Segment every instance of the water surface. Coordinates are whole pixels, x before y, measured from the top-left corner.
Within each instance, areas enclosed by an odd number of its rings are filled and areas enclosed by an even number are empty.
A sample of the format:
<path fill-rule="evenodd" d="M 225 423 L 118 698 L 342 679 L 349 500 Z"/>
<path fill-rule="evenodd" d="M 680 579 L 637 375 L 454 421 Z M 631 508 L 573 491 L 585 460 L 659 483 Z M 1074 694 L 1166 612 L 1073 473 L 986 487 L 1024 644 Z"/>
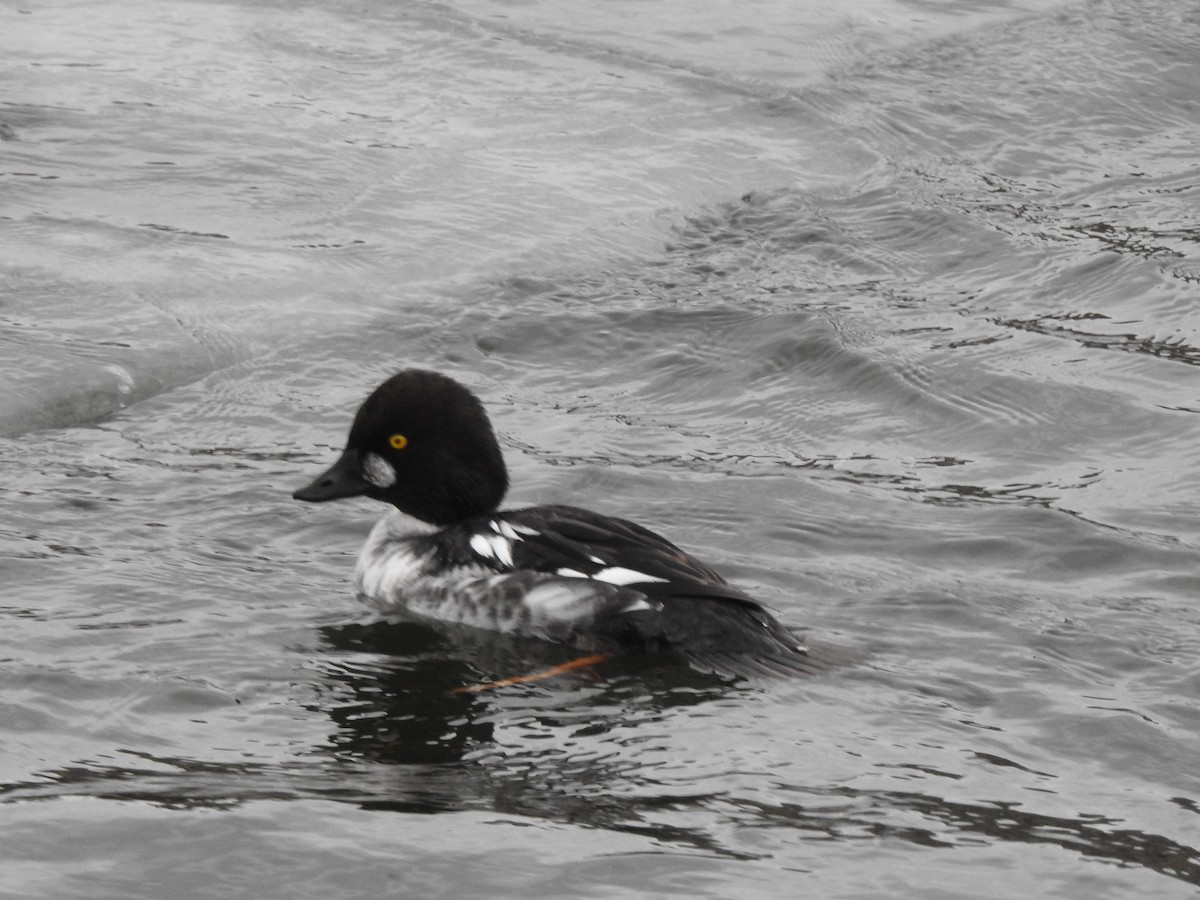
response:
<path fill-rule="evenodd" d="M 1187 3 L 741 5 L 611 2 L 569 16 L 554 4 L 55 3 L 3 11 L 5 98 L 0 107 L 3 524 L 0 528 L 3 890 L 13 897 L 627 896 L 1186 897 L 1199 886 L 1200 734 L 1198 255 L 1200 19 Z M 867 662 L 823 677 L 783 683 L 730 683 L 629 660 L 581 677 L 468 697 L 448 689 L 563 659 L 557 648 L 374 618 L 351 595 L 352 560 L 377 511 L 367 501 L 303 508 L 288 495 L 335 455 L 354 407 L 374 383 L 405 364 L 439 368 L 471 384 L 490 407 L 512 470 L 512 504 L 569 501 L 638 519 L 705 558 L 815 638 L 859 648 Z"/>

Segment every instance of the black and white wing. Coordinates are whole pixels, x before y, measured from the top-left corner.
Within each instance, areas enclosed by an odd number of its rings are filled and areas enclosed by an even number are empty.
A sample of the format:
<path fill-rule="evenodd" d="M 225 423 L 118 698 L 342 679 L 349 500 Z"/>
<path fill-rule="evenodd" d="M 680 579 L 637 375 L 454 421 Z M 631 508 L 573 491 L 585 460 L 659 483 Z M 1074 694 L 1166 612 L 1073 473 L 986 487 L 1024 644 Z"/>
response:
<path fill-rule="evenodd" d="M 720 575 L 653 531 L 626 520 L 568 506 L 544 506 L 498 513 L 465 523 L 455 542 L 462 558 L 452 562 L 484 564 L 499 571 L 524 570 L 591 579 L 614 585 L 646 584 L 671 582 L 704 585 L 727 585 Z"/>
<path fill-rule="evenodd" d="M 567 506 L 545 506 L 494 513 L 440 532 L 439 541 L 446 565 L 478 565 L 494 571 L 536 580 L 526 587 L 528 612 L 540 619 L 548 612 L 571 610 L 578 626 L 572 643 L 590 650 L 654 650 L 680 653 L 697 667 L 736 675 L 810 673 L 831 666 L 777 621 L 758 602 L 725 581 L 720 575 L 659 535 L 633 522 Z M 563 640 L 572 624 L 555 621 L 555 640 Z"/>

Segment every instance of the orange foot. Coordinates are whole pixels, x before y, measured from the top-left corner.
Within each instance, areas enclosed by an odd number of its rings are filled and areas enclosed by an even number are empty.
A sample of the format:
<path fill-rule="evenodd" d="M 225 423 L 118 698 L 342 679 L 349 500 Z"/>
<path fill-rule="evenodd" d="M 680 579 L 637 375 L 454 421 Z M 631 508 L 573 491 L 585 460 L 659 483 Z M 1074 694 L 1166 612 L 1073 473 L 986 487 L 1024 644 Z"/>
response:
<path fill-rule="evenodd" d="M 595 654 L 575 659 L 532 674 L 511 677 L 495 681 L 479 684 L 460 687 L 451 690 L 450 694 L 477 693 L 518 684 L 528 683 L 548 679 L 572 671 L 595 665 L 612 658 L 613 654 Z"/>

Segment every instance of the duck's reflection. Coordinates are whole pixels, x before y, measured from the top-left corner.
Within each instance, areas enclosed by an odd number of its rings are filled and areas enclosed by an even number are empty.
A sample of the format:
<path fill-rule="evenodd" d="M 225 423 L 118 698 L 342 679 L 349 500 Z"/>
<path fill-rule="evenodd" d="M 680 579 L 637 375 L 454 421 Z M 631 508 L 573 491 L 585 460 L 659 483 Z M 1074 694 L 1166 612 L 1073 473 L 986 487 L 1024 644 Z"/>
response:
<path fill-rule="evenodd" d="M 437 631 L 417 623 L 378 623 L 330 626 L 321 630 L 326 643 L 339 652 L 327 661 L 324 674 L 338 688 L 333 694 L 345 699 L 324 709 L 338 727 L 330 739 L 333 752 L 340 757 L 392 763 L 443 763 L 461 760 L 471 751 L 492 740 L 493 725 L 469 714 L 471 704 L 451 692 L 475 676 L 463 659 L 444 652 L 447 642 Z"/>
<path fill-rule="evenodd" d="M 443 763 L 459 761 L 485 751 L 493 740 L 498 709 L 555 726 L 586 713 L 591 734 L 603 734 L 607 725 L 624 721 L 627 706 L 662 709 L 704 703 L 736 689 L 731 681 L 658 660 L 618 658 L 560 675 L 550 680 L 475 693 L 461 690 L 500 678 L 538 672 L 572 661 L 570 649 L 533 640 L 511 639 L 466 628 L 431 627 L 420 622 L 381 622 L 327 626 L 320 633 L 333 652 L 323 669 L 342 701 L 324 709 L 339 728 L 331 737 L 332 751 L 339 756 L 393 763 Z"/>

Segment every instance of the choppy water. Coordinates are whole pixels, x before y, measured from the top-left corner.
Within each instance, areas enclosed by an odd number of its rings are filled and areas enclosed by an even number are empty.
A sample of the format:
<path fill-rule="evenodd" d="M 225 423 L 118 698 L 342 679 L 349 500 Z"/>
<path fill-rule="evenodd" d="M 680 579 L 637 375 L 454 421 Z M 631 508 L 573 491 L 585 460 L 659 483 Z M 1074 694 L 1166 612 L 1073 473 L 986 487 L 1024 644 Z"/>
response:
<path fill-rule="evenodd" d="M 537 2 L 294 4 L 53 0 L 0 11 L 1 440 L 0 603 L 0 892 L 9 897 L 988 897 L 1188 897 L 1200 886 L 1200 376 L 1200 14 L 1190 2 L 1035 4 L 611 2 L 581 10 Z M 556 658 L 552 648 L 375 621 L 351 596 L 352 559 L 376 512 L 368 503 L 302 508 L 288 494 L 333 456 L 355 404 L 380 377 L 412 363 L 452 372 L 482 393 L 506 444 L 516 503 L 571 501 L 641 520 L 706 558 L 811 634 L 870 652 L 867 664 L 804 682 L 736 685 L 635 666 L 467 698 L 446 689 Z"/>

